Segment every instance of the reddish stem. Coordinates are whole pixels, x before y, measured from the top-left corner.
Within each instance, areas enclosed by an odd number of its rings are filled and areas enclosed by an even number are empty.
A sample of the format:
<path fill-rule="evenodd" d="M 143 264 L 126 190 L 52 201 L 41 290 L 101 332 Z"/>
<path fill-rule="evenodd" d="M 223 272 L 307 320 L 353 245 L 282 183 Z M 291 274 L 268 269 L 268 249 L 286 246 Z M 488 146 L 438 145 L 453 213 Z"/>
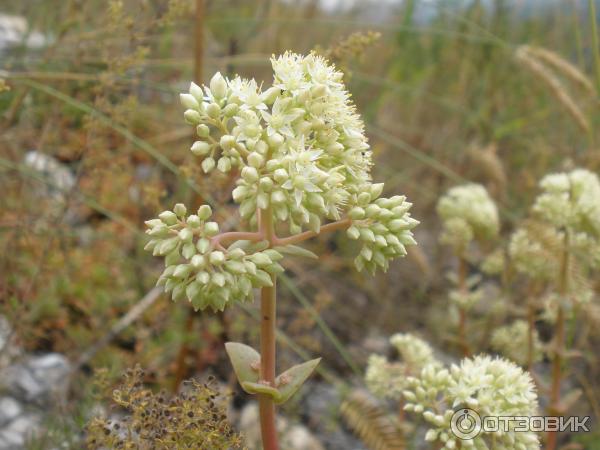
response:
<path fill-rule="evenodd" d="M 273 244 L 277 246 L 293 245 L 310 239 L 319 235 L 323 233 L 328 232 L 349 228 L 352 223 L 352 219 L 347 218 L 334 222 L 321 226 L 319 232 L 308 231 L 284 238 L 280 238 L 274 237 Z"/>
<path fill-rule="evenodd" d="M 263 287 L 261 291 L 261 337 L 260 342 L 261 356 L 260 379 L 272 386 L 275 386 L 276 360 L 276 343 L 275 339 L 276 313 L 276 275 L 271 275 L 273 287 Z M 275 409 L 273 398 L 267 395 L 259 394 L 259 404 L 262 440 L 264 450 L 278 450 Z M 264 210 L 259 210 L 259 233 L 263 238 L 267 239 L 272 246 L 275 240 L 274 226 L 271 208 Z"/>

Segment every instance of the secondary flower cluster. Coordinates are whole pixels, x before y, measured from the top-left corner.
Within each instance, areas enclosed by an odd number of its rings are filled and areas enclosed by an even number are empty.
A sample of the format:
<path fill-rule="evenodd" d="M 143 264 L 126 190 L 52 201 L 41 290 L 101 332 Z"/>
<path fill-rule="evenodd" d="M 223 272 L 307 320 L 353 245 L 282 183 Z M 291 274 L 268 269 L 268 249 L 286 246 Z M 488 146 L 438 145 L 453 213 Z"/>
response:
<path fill-rule="evenodd" d="M 384 271 L 388 269 L 390 259 L 397 257 L 402 257 L 407 254 L 405 246 L 416 245 L 411 231 L 419 222 L 411 217 L 408 212 L 412 204 L 406 201 L 405 196 L 396 196 L 389 198 L 378 198 L 383 189 L 383 183 L 366 186 L 364 191 L 359 194 L 356 199 L 356 205 L 348 213 L 348 217 L 354 221 L 347 231 L 347 236 L 354 240 L 361 240 L 362 248 L 359 254 L 355 259 L 355 265 L 360 272 L 365 267 L 371 274 L 376 271 L 377 267 L 381 267 Z"/>
<path fill-rule="evenodd" d="M 582 232 L 594 237 L 600 236 L 600 195 L 600 181 L 597 175 L 584 169 L 578 169 L 567 173 L 550 174 L 543 178 L 540 184 L 543 192 L 539 195 L 533 207 L 534 212 L 557 228 L 561 229 L 566 228 L 574 232 Z"/>
<path fill-rule="evenodd" d="M 539 439 L 534 432 L 516 432 L 512 430 L 505 432 L 493 432 L 482 429 L 479 435 L 470 440 L 462 440 L 453 433 L 451 426 L 451 420 L 457 410 L 469 408 L 475 411 L 482 417 L 527 417 L 535 415 L 538 407 L 537 396 L 531 377 L 519 367 L 513 363 L 503 359 L 495 359 L 488 356 L 478 356 L 462 360 L 461 365 L 453 365 L 448 369 L 433 365 L 427 365 L 421 372 L 420 376 L 410 378 L 408 382 L 410 387 L 402 393 L 406 401 L 405 410 L 420 414 L 430 426 L 425 440 L 444 444 L 444 449 L 469 448 L 481 449 L 494 448 L 500 450 L 539 450 Z"/>
<path fill-rule="evenodd" d="M 511 360 L 522 366 L 527 366 L 529 357 L 528 352 L 529 327 L 527 322 L 523 320 L 517 320 L 511 324 L 498 328 L 492 332 L 491 343 L 492 348 Z M 538 362 L 543 357 L 542 344 L 537 331 L 534 327 L 533 332 L 533 347 L 532 362 Z"/>
<path fill-rule="evenodd" d="M 375 395 L 382 398 L 396 399 L 400 397 L 403 391 L 407 386 L 407 380 L 410 375 L 417 375 L 427 364 L 439 365 L 429 344 L 423 340 L 409 333 L 403 334 L 392 335 L 389 342 L 396 348 L 402 361 L 396 362 L 391 362 L 383 356 L 374 354 L 370 356 L 365 377 L 366 384 L 371 392 Z"/>
<path fill-rule="evenodd" d="M 444 229 L 440 239 L 443 243 L 451 245 L 460 250 L 464 250 L 469 243 L 475 238 L 489 239 L 495 237 L 499 231 L 499 223 L 498 212 L 495 204 L 484 187 L 477 184 L 467 184 L 451 188 L 438 202 L 437 211 L 443 222 Z"/>
<path fill-rule="evenodd" d="M 196 214 L 188 215 L 184 205 L 178 203 L 172 211 L 165 211 L 160 214 L 159 218 L 147 221 L 147 234 L 152 237 L 144 249 L 153 251 L 153 255 L 165 257 L 165 268 L 157 283 L 164 286 L 166 292 L 171 292 L 173 300 L 188 299 L 196 310 L 210 307 L 214 310 L 222 310 L 229 302 L 236 301 L 253 300 L 253 288 L 272 285 L 271 274 L 284 271 L 278 262 L 283 257 L 277 250 L 260 248 L 261 244 L 253 245 L 245 241 L 237 241 L 225 250 L 214 238 L 219 232 L 219 224 L 208 220 L 213 213 L 208 205 L 201 206 Z"/>

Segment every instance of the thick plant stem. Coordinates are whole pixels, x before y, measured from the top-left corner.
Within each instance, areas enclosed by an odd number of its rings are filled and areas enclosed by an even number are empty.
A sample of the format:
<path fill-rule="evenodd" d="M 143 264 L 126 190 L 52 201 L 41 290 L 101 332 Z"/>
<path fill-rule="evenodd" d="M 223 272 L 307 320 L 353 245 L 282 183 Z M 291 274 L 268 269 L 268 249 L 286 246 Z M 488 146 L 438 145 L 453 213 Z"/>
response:
<path fill-rule="evenodd" d="M 261 380 L 273 386 L 275 385 L 276 361 L 276 343 L 275 339 L 276 321 L 276 275 L 271 275 L 273 287 L 264 287 L 261 291 L 261 330 L 260 341 L 261 355 L 260 376 Z M 259 402 L 261 431 L 264 450 L 278 450 L 275 410 L 273 398 L 267 395 L 259 394 Z M 264 238 L 273 244 L 275 237 L 272 213 L 270 209 L 260 211 L 260 217 L 259 221 L 260 227 L 259 232 L 263 234 Z"/>
<path fill-rule="evenodd" d="M 550 415 L 558 415 L 560 406 L 560 393 L 562 374 L 563 355 L 565 351 L 565 311 L 562 303 L 568 294 L 569 290 L 569 233 L 565 230 L 564 247 L 560 266 L 559 283 L 559 293 L 560 295 L 555 330 L 554 354 L 552 364 L 552 377 L 549 410 Z M 556 450 L 558 436 L 557 432 L 548 432 L 546 450 Z"/>

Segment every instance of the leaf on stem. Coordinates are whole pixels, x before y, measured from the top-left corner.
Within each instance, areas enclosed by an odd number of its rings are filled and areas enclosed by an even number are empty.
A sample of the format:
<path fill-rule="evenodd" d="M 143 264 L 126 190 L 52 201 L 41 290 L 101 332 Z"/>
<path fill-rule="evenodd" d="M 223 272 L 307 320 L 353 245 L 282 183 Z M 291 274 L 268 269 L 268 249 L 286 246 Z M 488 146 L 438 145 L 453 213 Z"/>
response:
<path fill-rule="evenodd" d="M 257 383 L 259 380 L 260 354 L 251 347 L 241 343 L 229 342 L 225 344 L 226 351 L 232 364 L 237 377 L 240 384 L 247 392 L 252 393 L 245 389 L 244 384 L 247 383 Z"/>
<path fill-rule="evenodd" d="M 299 390 L 302 385 L 314 370 L 321 360 L 321 358 L 317 358 L 294 366 L 279 375 L 276 379 L 276 385 L 281 398 L 275 400 L 277 404 L 281 404 L 285 402 Z"/>

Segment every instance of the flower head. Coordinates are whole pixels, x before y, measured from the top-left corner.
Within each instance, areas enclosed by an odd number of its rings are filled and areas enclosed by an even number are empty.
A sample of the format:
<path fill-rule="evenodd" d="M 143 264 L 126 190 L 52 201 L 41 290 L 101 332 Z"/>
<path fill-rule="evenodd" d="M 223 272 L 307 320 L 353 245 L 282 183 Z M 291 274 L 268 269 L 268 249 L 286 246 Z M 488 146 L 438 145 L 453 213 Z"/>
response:
<path fill-rule="evenodd" d="M 463 250 L 469 242 L 475 238 L 491 239 L 499 233 L 499 223 L 498 212 L 495 204 L 483 186 L 476 184 L 467 184 L 451 188 L 439 201 L 437 205 L 437 211 L 443 221 L 444 229 L 441 238 L 442 242 Z"/>

